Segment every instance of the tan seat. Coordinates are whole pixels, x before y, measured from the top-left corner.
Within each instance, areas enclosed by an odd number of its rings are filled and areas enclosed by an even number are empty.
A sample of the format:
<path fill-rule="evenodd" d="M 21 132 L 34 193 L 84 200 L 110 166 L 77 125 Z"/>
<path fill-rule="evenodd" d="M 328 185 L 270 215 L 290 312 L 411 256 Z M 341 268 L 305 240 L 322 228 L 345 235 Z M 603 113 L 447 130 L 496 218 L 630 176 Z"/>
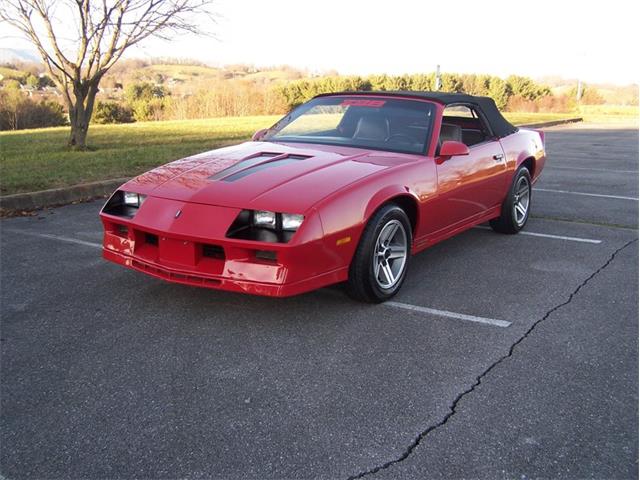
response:
<path fill-rule="evenodd" d="M 441 144 L 446 141 L 453 141 L 462 142 L 462 129 L 459 125 L 444 123 L 441 126 L 440 135 L 439 139 Z"/>
<path fill-rule="evenodd" d="M 358 121 L 356 129 L 352 138 L 357 139 L 379 141 L 385 141 L 389 136 L 389 122 L 387 118 L 379 115 L 363 115 Z"/>

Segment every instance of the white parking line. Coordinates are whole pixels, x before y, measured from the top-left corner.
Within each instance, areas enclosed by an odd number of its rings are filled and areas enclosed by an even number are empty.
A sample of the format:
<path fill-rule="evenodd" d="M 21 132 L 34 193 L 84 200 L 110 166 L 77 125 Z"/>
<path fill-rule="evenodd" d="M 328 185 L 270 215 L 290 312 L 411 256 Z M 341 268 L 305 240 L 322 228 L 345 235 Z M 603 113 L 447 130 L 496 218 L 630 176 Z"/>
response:
<path fill-rule="evenodd" d="M 532 190 L 537 191 L 550 192 L 557 193 L 578 195 L 583 196 L 587 196 L 603 198 L 619 199 L 623 200 L 638 201 L 639 199 L 635 197 L 620 196 L 612 195 L 597 194 L 593 193 L 580 192 L 561 190 L 548 189 L 540 188 L 535 188 Z"/>
<path fill-rule="evenodd" d="M 425 307 L 393 301 L 388 301 L 382 304 L 384 306 L 403 309 L 443 317 L 472 322 L 490 325 L 503 328 L 509 327 L 512 323 L 507 321 L 489 318 L 470 315 L 453 312 Z"/>
<path fill-rule="evenodd" d="M 541 233 L 525 231 L 520 231 L 517 235 L 525 235 L 546 238 L 568 241 L 572 241 L 576 242 L 594 244 L 598 244 L 602 243 L 602 240 L 591 239 L 585 238 L 566 236 L 557 235 Z M 491 230 L 491 227 L 481 226 L 477 226 L 474 228 L 485 230 Z"/>
<path fill-rule="evenodd" d="M 380 304 L 380 306 L 396 308 L 442 317 L 494 326 L 502 328 L 509 327 L 513 322 L 496 319 L 488 318 L 454 312 L 426 307 L 405 303 L 394 301 L 387 301 Z M 343 291 L 330 288 L 323 288 L 320 292 L 336 297 L 345 298 Z"/>
<path fill-rule="evenodd" d="M 569 241 L 594 244 L 598 244 L 602 243 L 602 240 L 589 239 L 585 238 L 574 237 L 557 235 L 522 231 L 518 234 L 540 237 L 555 239 Z"/>
<path fill-rule="evenodd" d="M 425 313 L 437 316 L 472 322 L 485 324 L 504 328 L 509 327 L 512 323 L 507 321 L 481 317 L 441 310 L 409 304 L 390 301 L 383 304 L 385 306 Z M 77 244 L 94 248 L 102 248 L 102 245 L 74 238 L 63 236 L 43 233 L 39 233 L 15 229 L 6 229 L 3 231 L 7 232 L 48 239 Z M 328 292 L 328 290 L 323 291 Z"/>
<path fill-rule="evenodd" d="M 102 245 L 97 243 L 89 242 L 74 238 L 56 235 L 43 233 L 39 233 L 22 230 L 12 229 L 4 229 L 5 232 L 15 233 L 30 236 L 61 241 L 69 243 L 73 243 L 90 247 L 102 249 Z"/>
<path fill-rule="evenodd" d="M 611 173 L 633 173 L 637 174 L 639 170 L 627 170 L 609 169 L 597 168 L 581 167 L 559 166 L 554 165 L 550 166 L 545 166 L 545 170 L 550 169 L 557 169 L 574 170 L 593 171 Z"/>
<path fill-rule="evenodd" d="M 387 301 L 383 305 L 388 307 L 397 308 L 453 319 L 478 323 L 504 328 L 508 327 L 513 323 L 508 321 L 465 314 L 393 301 Z M 77 244 L 94 248 L 102 248 L 101 244 L 85 241 L 70 237 L 43 233 L 39 233 L 15 229 L 4 229 L 5 232 L 15 233 L 30 236 Z M 581 242 L 590 243 L 601 243 L 600 240 L 587 239 L 574 237 L 569 237 L 531 232 L 520 232 L 521 235 L 528 235 Z M 477 226 L 478 229 L 490 229 L 489 227 Z"/>

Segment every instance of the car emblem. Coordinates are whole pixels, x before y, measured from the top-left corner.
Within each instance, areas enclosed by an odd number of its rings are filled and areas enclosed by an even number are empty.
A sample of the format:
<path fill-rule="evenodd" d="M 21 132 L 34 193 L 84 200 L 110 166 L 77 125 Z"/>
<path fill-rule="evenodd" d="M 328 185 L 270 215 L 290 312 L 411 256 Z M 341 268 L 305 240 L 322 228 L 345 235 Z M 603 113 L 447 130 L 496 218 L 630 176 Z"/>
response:
<path fill-rule="evenodd" d="M 182 212 L 179 208 L 175 214 L 174 218 L 178 219 L 177 218 L 181 215 Z"/>

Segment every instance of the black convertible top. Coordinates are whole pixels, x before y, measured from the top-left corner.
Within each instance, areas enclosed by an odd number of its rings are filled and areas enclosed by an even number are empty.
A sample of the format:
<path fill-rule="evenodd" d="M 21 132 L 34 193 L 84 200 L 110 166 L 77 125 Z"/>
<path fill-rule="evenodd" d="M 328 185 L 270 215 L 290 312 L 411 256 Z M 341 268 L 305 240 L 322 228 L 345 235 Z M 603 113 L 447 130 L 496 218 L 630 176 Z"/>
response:
<path fill-rule="evenodd" d="M 418 91 L 347 91 L 343 92 L 328 93 L 317 95 L 319 97 L 337 95 L 371 95 L 412 97 L 420 99 L 425 99 L 447 105 L 462 103 L 467 103 L 476 106 L 483 114 L 486 118 L 494 135 L 498 137 L 504 137 L 517 131 L 518 129 L 506 120 L 499 111 L 493 99 L 489 97 L 468 95 L 469 94 L 440 92 Z"/>

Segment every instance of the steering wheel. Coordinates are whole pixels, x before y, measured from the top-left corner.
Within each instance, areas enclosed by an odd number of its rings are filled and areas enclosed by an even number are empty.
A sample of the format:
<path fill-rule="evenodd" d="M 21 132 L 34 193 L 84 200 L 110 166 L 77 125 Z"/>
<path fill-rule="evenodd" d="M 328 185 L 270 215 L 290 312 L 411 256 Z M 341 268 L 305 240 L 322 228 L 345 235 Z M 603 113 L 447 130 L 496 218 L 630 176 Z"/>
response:
<path fill-rule="evenodd" d="M 393 134 L 386 138 L 385 142 L 389 142 L 393 140 L 394 138 L 398 140 L 402 143 L 402 142 L 409 143 L 414 143 L 415 139 L 410 136 L 406 134 L 400 133 L 395 133 L 397 134 Z"/>

